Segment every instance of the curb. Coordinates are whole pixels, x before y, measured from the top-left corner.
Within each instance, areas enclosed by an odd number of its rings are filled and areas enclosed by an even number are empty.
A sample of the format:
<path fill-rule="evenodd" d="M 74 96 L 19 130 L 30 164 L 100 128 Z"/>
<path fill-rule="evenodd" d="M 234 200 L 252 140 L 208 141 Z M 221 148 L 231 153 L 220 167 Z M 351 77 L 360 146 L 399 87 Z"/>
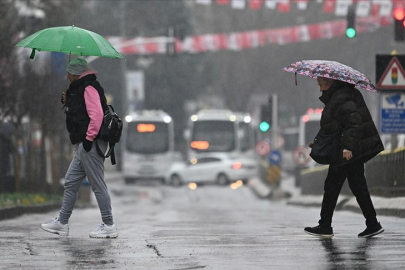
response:
<path fill-rule="evenodd" d="M 397 200 L 396 201 L 405 199 L 405 198 L 392 198 L 390 199 L 372 196 L 372 200 L 376 211 L 378 215 L 387 216 L 393 216 L 403 218 L 405 218 L 405 204 L 403 209 L 398 207 L 398 205 L 395 206 L 389 205 L 393 200 Z M 299 206 L 306 207 L 321 207 L 322 203 L 322 196 L 317 195 L 317 196 L 305 195 L 292 198 L 286 203 L 289 205 Z M 343 211 L 341 210 L 349 211 L 361 214 L 362 213 L 360 208 L 358 205 L 354 196 L 339 196 L 339 198 L 335 210 L 338 211 Z"/>
<path fill-rule="evenodd" d="M 260 198 L 263 199 L 279 200 L 292 197 L 291 196 L 291 194 L 279 188 L 273 188 L 273 189 L 268 186 L 259 179 L 254 178 L 256 179 L 251 179 L 248 183 L 248 185 L 255 195 Z"/>
<path fill-rule="evenodd" d="M 41 204 L 30 206 L 20 206 L 5 208 L 0 209 L 0 220 L 10 219 L 29 213 L 43 213 L 58 209 L 61 207 L 61 203 L 44 203 L 46 204 Z"/>

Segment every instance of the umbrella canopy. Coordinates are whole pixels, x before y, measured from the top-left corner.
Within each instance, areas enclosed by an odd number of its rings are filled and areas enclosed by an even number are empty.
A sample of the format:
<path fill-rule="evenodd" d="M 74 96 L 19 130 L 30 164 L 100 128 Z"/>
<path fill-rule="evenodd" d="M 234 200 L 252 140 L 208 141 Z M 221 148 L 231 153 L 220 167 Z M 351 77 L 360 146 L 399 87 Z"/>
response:
<path fill-rule="evenodd" d="M 63 27 L 56 27 L 43 29 L 35 33 L 20 41 L 16 46 L 21 47 L 32 48 L 32 52 L 30 58 L 33 59 L 35 54 L 35 50 L 41 51 L 60 52 L 84 56 L 95 56 L 113 58 L 124 58 L 121 54 L 117 52 L 115 48 L 104 38 L 98 34 L 75 26 L 65 26 Z"/>
<path fill-rule="evenodd" d="M 352 84 L 354 84 L 356 88 L 360 88 L 375 92 L 377 91 L 376 87 L 372 84 L 371 80 L 362 73 L 348 66 L 341 63 L 335 61 L 317 60 L 301 60 L 303 61 L 298 61 L 288 66 L 283 68 L 284 71 L 302 75 L 307 76 L 312 78 L 323 77 L 338 80 Z"/>

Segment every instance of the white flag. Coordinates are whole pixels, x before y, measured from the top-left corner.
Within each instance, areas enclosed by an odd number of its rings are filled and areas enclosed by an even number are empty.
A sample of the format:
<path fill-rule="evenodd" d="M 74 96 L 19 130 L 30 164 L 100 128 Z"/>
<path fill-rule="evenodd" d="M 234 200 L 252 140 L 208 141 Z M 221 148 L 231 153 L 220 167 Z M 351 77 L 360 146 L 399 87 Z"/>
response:
<path fill-rule="evenodd" d="M 347 15 L 349 6 L 352 4 L 352 0 L 337 0 L 335 10 L 335 15 L 340 16 L 345 16 Z"/>
<path fill-rule="evenodd" d="M 361 0 L 357 3 L 356 12 L 356 16 L 363 17 L 368 16 L 370 12 L 371 5 L 370 0 Z"/>
<path fill-rule="evenodd" d="M 277 6 L 278 0 L 266 0 L 265 3 L 266 8 L 273 9 L 275 9 Z"/>
<path fill-rule="evenodd" d="M 389 1 L 379 2 L 380 6 L 379 15 L 382 16 L 391 16 L 392 8 L 393 5 L 391 1 Z"/>
<path fill-rule="evenodd" d="M 246 5 L 246 1 L 244 0 L 232 0 L 231 5 L 232 8 L 237 9 L 244 9 Z"/>
<path fill-rule="evenodd" d="M 211 0 L 196 0 L 197 5 L 198 4 L 209 5 L 211 4 Z"/>
<path fill-rule="evenodd" d="M 296 1 L 297 6 L 299 10 L 306 10 L 308 5 L 308 1 L 306 0 L 298 0 L 300 1 Z"/>
<path fill-rule="evenodd" d="M 297 28 L 299 35 L 299 41 L 301 41 L 305 42 L 310 41 L 310 36 L 309 32 L 308 27 L 307 25 L 300 25 L 302 26 L 297 26 Z"/>

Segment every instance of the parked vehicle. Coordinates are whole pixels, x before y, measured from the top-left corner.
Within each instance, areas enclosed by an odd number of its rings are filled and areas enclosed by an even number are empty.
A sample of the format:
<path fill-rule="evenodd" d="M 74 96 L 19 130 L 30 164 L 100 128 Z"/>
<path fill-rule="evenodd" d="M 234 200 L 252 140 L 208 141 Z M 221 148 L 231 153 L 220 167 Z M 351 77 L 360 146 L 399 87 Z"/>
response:
<path fill-rule="evenodd" d="M 123 140 L 123 173 L 126 183 L 130 183 L 139 180 L 148 180 L 155 179 L 163 182 L 173 162 L 174 148 L 174 137 L 173 122 L 170 116 L 161 110 L 155 111 L 149 111 L 145 110 L 131 113 L 125 117 Z"/>
<path fill-rule="evenodd" d="M 257 170 L 257 166 L 256 162 L 250 159 L 234 159 L 229 157 L 229 155 L 222 153 L 208 153 L 204 154 L 200 154 L 197 158 L 193 158 L 183 163 L 175 163 L 170 170 L 167 176 L 166 183 L 177 186 L 180 185 L 193 182 L 199 183 L 206 182 L 215 183 L 221 185 L 225 185 L 232 181 L 242 180 L 246 182 L 250 176 L 255 174 Z"/>

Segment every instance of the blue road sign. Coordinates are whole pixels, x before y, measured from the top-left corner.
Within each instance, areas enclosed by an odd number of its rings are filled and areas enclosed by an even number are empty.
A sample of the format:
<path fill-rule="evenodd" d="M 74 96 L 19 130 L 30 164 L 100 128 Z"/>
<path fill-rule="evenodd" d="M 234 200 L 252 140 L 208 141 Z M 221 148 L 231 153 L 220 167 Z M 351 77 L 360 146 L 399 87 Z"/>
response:
<path fill-rule="evenodd" d="M 271 165 L 279 165 L 281 163 L 282 159 L 282 157 L 280 151 L 276 150 L 274 150 L 270 152 L 269 157 L 269 161 Z"/>
<path fill-rule="evenodd" d="M 383 94 L 382 98 L 381 131 L 384 133 L 393 133 L 391 134 L 400 133 L 405 133 L 405 94 L 399 93 L 392 93 L 390 94 Z"/>

